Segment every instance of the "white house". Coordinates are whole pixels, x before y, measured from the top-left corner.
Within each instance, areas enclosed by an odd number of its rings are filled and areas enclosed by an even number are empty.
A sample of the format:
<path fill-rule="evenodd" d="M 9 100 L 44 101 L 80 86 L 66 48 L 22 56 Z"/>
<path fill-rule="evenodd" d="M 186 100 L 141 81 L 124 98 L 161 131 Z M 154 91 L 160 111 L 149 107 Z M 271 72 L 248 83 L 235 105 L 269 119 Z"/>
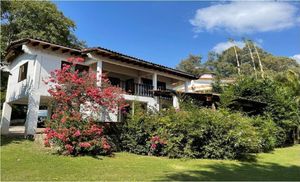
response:
<path fill-rule="evenodd" d="M 215 75 L 211 73 L 206 73 L 201 75 L 200 75 L 198 79 L 194 80 L 191 80 L 188 85 L 188 92 L 199 93 L 212 93 L 212 85 L 215 81 Z M 219 80 L 222 85 L 227 85 L 233 83 L 234 83 L 235 80 L 230 78 L 223 78 Z M 181 92 L 185 91 L 185 85 L 181 85 L 181 86 L 176 87 L 176 90 Z"/>
<path fill-rule="evenodd" d="M 76 49 L 59 45 L 36 39 L 22 39 L 11 43 L 8 47 L 5 61 L 9 64 L 8 68 L 11 74 L 8 81 L 6 100 L 3 105 L 3 109 L 1 121 L 1 130 L 2 134 L 8 133 L 12 112 L 12 104 L 27 104 L 28 108 L 25 125 L 25 135 L 32 135 L 36 132 L 39 108 L 48 104 L 50 97 L 49 93 L 47 92 L 48 86 L 44 84 L 43 79 L 49 78 L 49 73 L 55 69 L 61 68 L 62 62 L 67 60 L 70 56 L 82 56 L 86 61 L 77 67 L 80 69 L 91 68 L 99 74 L 105 73 L 109 78 L 112 84 L 123 88 L 128 93 L 123 96 L 129 102 L 136 101 L 144 103 L 149 107 L 157 109 L 164 107 L 164 103 L 169 102 L 175 107 L 178 107 L 178 100 L 175 96 L 167 99 L 156 94 L 155 91 L 168 90 L 173 90 L 176 86 L 185 84 L 185 91 L 188 91 L 188 86 L 191 80 L 196 79 L 194 75 L 156 64 L 106 49 L 100 47 L 83 49 Z"/>

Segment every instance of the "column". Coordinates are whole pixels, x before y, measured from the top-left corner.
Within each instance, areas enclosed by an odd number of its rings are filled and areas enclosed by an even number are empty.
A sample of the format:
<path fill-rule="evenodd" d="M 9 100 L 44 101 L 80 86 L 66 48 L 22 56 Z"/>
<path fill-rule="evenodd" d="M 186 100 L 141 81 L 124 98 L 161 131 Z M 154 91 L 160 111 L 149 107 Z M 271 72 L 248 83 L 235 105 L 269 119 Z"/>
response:
<path fill-rule="evenodd" d="M 175 95 L 171 96 L 173 97 L 173 106 L 175 109 L 179 109 L 179 101 L 177 96 Z"/>
<path fill-rule="evenodd" d="M 137 94 L 139 95 L 144 92 L 143 89 L 145 88 L 140 85 L 141 83 L 142 85 L 142 79 L 140 75 L 139 77 L 138 75 L 137 82 L 139 85 L 137 85 L 135 89 L 136 89 Z"/>
<path fill-rule="evenodd" d="M 188 87 L 189 85 L 189 81 L 185 81 L 184 86 L 184 90 L 185 92 L 189 92 Z"/>
<path fill-rule="evenodd" d="M 153 73 L 152 77 L 152 81 L 153 89 L 156 90 L 157 90 L 157 73 Z"/>
<path fill-rule="evenodd" d="M 97 61 L 97 86 L 101 87 L 99 86 L 101 86 L 102 72 L 102 67 L 103 65 L 101 60 Z"/>
<path fill-rule="evenodd" d="M 5 103 L 4 101 L 3 106 L 1 121 L 1 134 L 7 134 L 9 133 L 9 129 L 11 118 L 12 109 L 11 105 L 6 102 Z"/>
<path fill-rule="evenodd" d="M 142 84 L 142 77 L 140 76 L 138 76 L 138 84 Z"/>
<path fill-rule="evenodd" d="M 36 132 L 38 118 L 38 114 L 40 102 L 40 95 L 33 92 L 34 93 L 30 93 L 28 97 L 28 107 L 26 120 L 25 127 L 25 136 L 33 136 Z"/>
<path fill-rule="evenodd" d="M 152 80 L 153 90 L 157 90 L 157 73 L 153 73 Z M 154 99 L 155 100 L 153 106 L 158 112 L 160 108 L 159 107 L 159 97 L 155 96 Z"/>

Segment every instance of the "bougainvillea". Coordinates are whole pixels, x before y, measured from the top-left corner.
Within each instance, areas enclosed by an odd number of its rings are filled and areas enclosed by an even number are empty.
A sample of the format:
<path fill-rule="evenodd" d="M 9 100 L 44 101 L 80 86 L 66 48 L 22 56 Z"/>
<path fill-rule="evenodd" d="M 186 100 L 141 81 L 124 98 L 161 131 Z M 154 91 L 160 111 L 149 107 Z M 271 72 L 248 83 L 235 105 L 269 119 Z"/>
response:
<path fill-rule="evenodd" d="M 105 121 L 104 113 L 112 113 L 117 114 L 125 105 L 125 101 L 122 96 L 123 92 L 120 88 L 111 86 L 107 78 L 103 75 L 98 78 L 96 73 L 91 70 L 80 72 L 79 70 L 75 70 L 77 64 L 82 64 L 85 60 L 77 57 L 68 59 L 69 64 L 63 64 L 62 69 L 54 70 L 48 80 L 43 81 L 50 87 L 48 91 L 53 99 L 53 113 L 49 121 L 45 130 L 46 137 L 45 140 L 45 145 L 48 146 L 52 145 L 58 148 L 59 153 L 67 155 L 101 154 L 111 154 L 111 147 L 103 132 L 105 128 L 103 121 Z M 96 84 L 100 82 L 102 84 Z"/>

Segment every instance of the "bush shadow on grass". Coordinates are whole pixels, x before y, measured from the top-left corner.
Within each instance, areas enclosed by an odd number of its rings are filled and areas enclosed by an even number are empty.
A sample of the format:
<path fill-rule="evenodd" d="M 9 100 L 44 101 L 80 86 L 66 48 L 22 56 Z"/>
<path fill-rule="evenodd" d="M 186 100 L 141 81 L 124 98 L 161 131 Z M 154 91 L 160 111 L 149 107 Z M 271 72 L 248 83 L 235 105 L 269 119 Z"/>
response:
<path fill-rule="evenodd" d="M 9 144 L 12 143 L 18 144 L 22 142 L 23 141 L 27 140 L 29 139 L 25 139 L 24 135 L 5 135 L 7 136 L 1 135 L 1 143 L 0 141 L 1 145 L 0 146 L 4 146 Z"/>
<path fill-rule="evenodd" d="M 275 163 L 253 163 L 243 162 L 239 164 L 225 164 L 223 163 L 210 165 L 196 166 L 200 170 L 192 170 L 175 173 L 170 174 L 159 180 L 162 181 L 199 181 L 203 180 L 208 181 L 212 180 L 215 181 L 226 181 L 230 180 L 239 181 L 300 181 L 300 167 L 295 165 L 289 166 L 285 166 L 279 165 Z"/>

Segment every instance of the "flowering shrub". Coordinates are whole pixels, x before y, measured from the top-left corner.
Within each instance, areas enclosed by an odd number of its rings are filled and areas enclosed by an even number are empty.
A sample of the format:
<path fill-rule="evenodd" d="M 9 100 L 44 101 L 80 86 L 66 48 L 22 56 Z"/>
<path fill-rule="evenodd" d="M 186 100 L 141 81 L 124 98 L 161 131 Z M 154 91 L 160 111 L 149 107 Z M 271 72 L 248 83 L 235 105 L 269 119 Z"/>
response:
<path fill-rule="evenodd" d="M 62 69 L 58 69 L 52 72 L 50 78 L 44 82 L 51 87 L 48 91 L 53 99 L 53 106 L 54 110 L 45 130 L 46 137 L 45 140 L 45 145 L 48 146 L 53 145 L 57 147 L 59 152 L 66 155 L 99 154 L 111 154 L 111 145 L 104 133 L 105 126 L 99 123 L 100 113 L 109 112 L 117 114 L 117 112 L 125 106 L 125 101 L 122 95 L 123 91 L 119 88 L 111 86 L 107 78 L 101 75 L 101 87 L 97 87 L 97 74 L 90 70 L 87 72 L 79 72 L 79 70 L 75 70 L 75 65 L 84 61 L 82 58 L 69 58 L 68 61 L 71 64 L 64 64 Z"/>
<path fill-rule="evenodd" d="M 136 107 L 135 112 L 123 126 L 122 137 L 123 150 L 138 154 L 144 154 L 160 156 L 167 156 L 170 158 L 203 158 L 226 159 L 236 159 L 244 157 L 251 153 L 271 150 L 275 147 L 274 125 L 273 121 L 258 117 L 254 118 L 245 116 L 239 113 L 232 113 L 227 110 L 220 110 L 214 111 L 209 109 L 193 107 L 189 103 L 188 107 L 183 107 L 179 110 L 171 109 L 153 114 L 144 112 Z"/>
<path fill-rule="evenodd" d="M 158 136 L 153 136 L 150 140 L 150 147 L 149 154 L 157 156 L 164 156 L 165 154 L 164 149 L 166 145 L 167 144 L 165 140 L 163 140 Z"/>

